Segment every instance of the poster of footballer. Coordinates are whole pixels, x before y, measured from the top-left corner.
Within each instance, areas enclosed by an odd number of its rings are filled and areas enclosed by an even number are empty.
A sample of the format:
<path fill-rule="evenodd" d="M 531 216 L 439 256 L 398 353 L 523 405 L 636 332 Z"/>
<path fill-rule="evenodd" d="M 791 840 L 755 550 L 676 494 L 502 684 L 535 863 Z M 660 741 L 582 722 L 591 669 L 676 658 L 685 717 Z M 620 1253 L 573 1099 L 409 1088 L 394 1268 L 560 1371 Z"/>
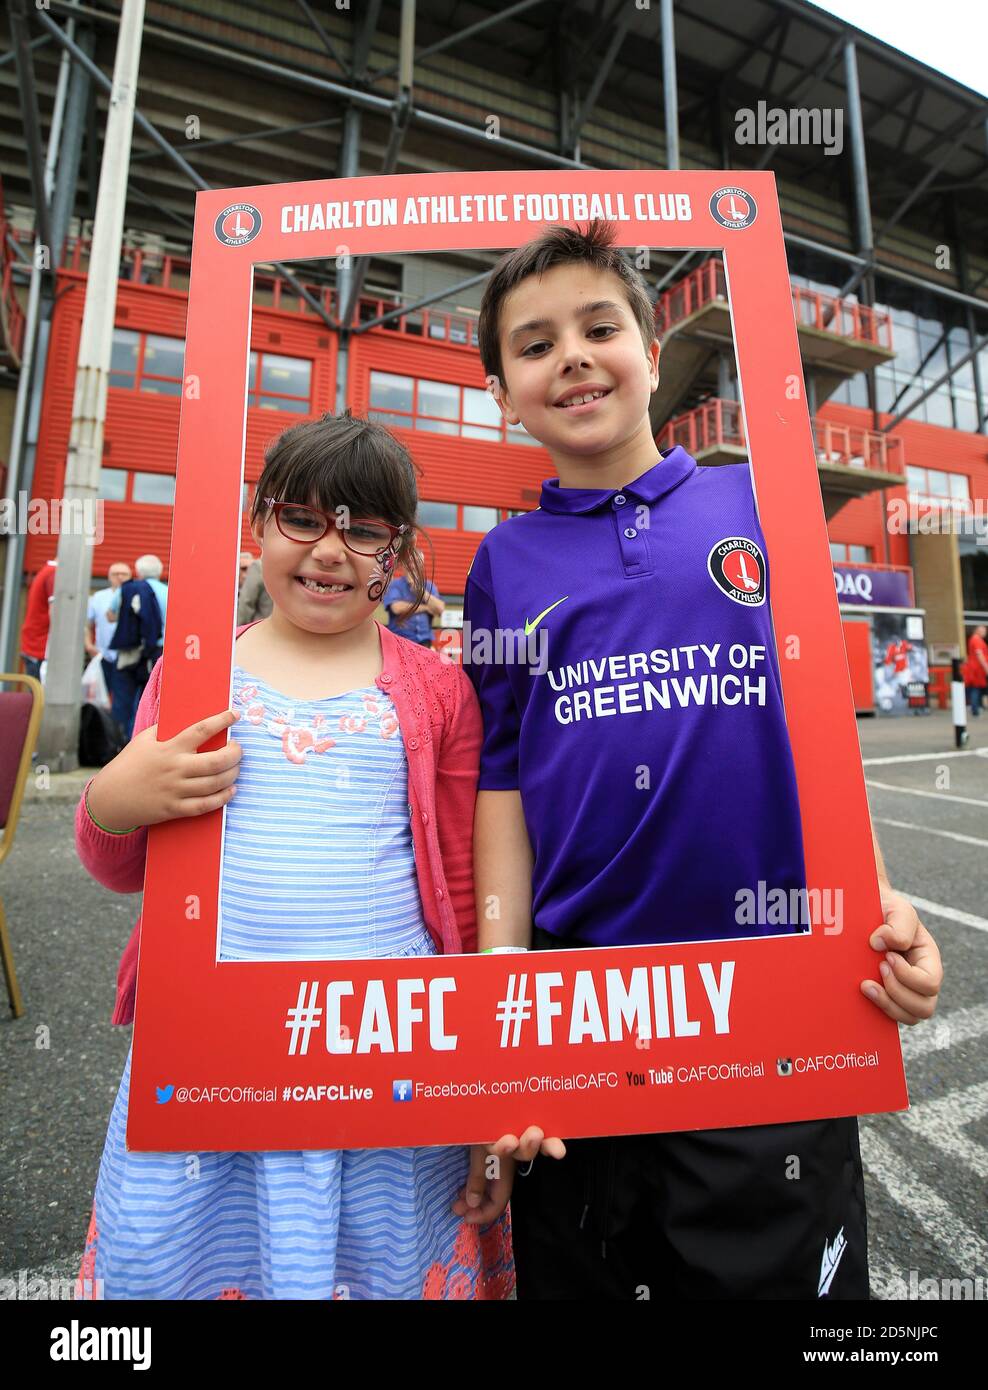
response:
<path fill-rule="evenodd" d="M 500 257 L 553 227 L 608 223 L 630 277 L 571 276 L 564 265 L 521 281 L 481 319 L 470 368 L 477 407 L 538 440 L 573 440 L 565 486 L 546 462 L 537 502 L 483 537 L 468 574 L 456 654 L 474 692 L 456 714 L 482 795 L 520 795 L 531 843 L 531 950 L 483 952 L 518 906 L 495 891 L 461 911 L 466 869 L 446 886 L 434 867 L 445 850 L 414 770 L 436 751 L 428 701 L 406 746 L 418 885 L 443 949 L 405 955 L 238 959 L 224 880 L 224 826 L 234 807 L 150 828 L 128 1126 L 128 1147 L 145 1150 L 294 1150 L 482 1142 L 535 1125 L 562 1138 L 756 1124 L 901 1109 L 907 1102 L 897 1027 L 861 991 L 878 966 L 869 938 L 884 919 L 773 174 L 633 170 L 402 175 L 199 192 L 196 205 L 185 371 L 199 386 L 182 404 L 159 739 L 227 705 L 265 728 L 290 767 L 343 758 L 354 726 L 300 728 L 290 697 L 237 683 L 234 638 L 254 266 L 319 260 L 486 250 Z M 749 461 L 702 467 L 682 444 L 655 446 L 647 409 L 690 317 L 661 334 L 634 272 L 652 249 L 713 251 L 724 269 L 714 308 L 731 322 Z M 628 437 L 656 450 L 654 467 L 601 485 L 592 468 L 595 421 L 630 420 L 630 397 L 618 369 L 577 371 L 578 388 L 548 377 L 540 359 L 561 315 L 580 312 L 626 329 L 638 420 Z M 349 548 L 388 571 L 395 527 L 384 520 L 354 526 Z M 310 523 L 309 498 L 271 494 L 282 537 Z M 473 783 L 444 748 L 437 774 L 459 788 L 462 823 L 471 823 Z M 373 724 L 383 749 L 391 727 L 372 688 L 357 725 Z M 392 423 L 413 455 L 427 435 L 403 429 Z M 305 847 L 316 879 L 321 848 L 316 835 Z"/>

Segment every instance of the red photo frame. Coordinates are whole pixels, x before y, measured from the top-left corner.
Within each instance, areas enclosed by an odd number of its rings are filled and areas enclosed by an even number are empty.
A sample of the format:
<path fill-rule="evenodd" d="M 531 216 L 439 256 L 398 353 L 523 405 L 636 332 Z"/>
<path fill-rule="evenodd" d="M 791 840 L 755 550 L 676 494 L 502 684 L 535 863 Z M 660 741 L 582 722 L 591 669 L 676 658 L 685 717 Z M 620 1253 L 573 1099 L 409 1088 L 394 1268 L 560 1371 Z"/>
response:
<path fill-rule="evenodd" d="M 618 223 L 617 246 L 716 250 L 724 259 L 736 342 L 739 385 L 758 507 L 772 568 L 772 614 L 801 805 L 808 885 L 841 887 L 844 929 L 777 938 L 499 956 L 350 961 L 217 963 L 216 954 L 223 812 L 151 826 L 149 834 L 127 1138 L 131 1150 L 290 1150 L 482 1142 L 535 1123 L 564 1137 L 757 1124 L 901 1109 L 907 1100 L 897 1026 L 864 998 L 857 985 L 877 969 L 869 937 L 883 919 L 853 708 L 807 406 L 774 175 L 768 172 L 535 172 L 370 177 L 200 192 L 196 203 L 159 734 L 164 739 L 230 703 L 254 264 L 334 257 L 517 247 L 549 222 L 583 223 L 597 215 Z M 607 971 L 642 985 L 642 996 L 610 1025 Z M 569 1042 L 575 997 L 584 1013 L 593 995 L 608 1023 L 605 1041 L 588 1032 Z M 311 999 L 319 1014 L 293 1028 L 289 1011 L 301 1007 L 303 1022 Z"/>

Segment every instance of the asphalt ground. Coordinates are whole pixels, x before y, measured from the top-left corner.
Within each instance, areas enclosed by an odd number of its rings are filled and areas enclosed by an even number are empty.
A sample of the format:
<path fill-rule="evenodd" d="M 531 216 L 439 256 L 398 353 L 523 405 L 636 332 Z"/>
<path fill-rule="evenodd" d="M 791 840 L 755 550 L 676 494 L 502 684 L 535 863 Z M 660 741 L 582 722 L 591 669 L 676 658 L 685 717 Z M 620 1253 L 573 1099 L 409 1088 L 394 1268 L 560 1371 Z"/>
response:
<path fill-rule="evenodd" d="M 983 1198 L 988 1167 L 988 1081 L 983 1061 L 988 1012 L 988 717 L 972 722 L 970 746 L 957 756 L 947 714 L 858 722 L 872 813 L 892 882 L 914 900 L 941 948 L 947 974 L 936 1020 L 902 1031 L 912 1109 L 905 1114 L 864 1117 L 861 1126 L 869 1211 L 869 1245 L 873 1297 L 961 1297 L 942 1280 L 973 1280 L 974 1295 L 988 1298 L 988 1225 Z M 74 1278 L 78 1269 L 106 1127 L 132 1031 L 110 1026 L 117 962 L 139 909 L 139 897 L 112 894 L 87 876 L 74 853 L 73 816 L 84 776 L 53 778 L 50 790 L 30 789 L 11 856 L 0 872 L 0 885 L 25 1004 L 24 1017 L 0 1016 L 0 1279 L 18 1279 L 31 1297 L 46 1297 L 45 1282 Z"/>

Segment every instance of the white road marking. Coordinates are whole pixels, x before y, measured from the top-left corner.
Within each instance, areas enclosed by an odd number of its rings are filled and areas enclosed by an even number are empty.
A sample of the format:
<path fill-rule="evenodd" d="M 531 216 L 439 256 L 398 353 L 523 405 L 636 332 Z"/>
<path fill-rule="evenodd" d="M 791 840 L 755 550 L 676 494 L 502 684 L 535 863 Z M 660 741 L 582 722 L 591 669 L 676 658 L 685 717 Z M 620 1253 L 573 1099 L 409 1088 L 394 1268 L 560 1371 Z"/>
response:
<path fill-rule="evenodd" d="M 965 1219 L 935 1191 L 916 1177 L 911 1159 L 899 1154 L 869 1125 L 862 1125 L 860 1132 L 862 1158 L 873 1182 L 883 1187 L 895 1203 L 911 1217 L 931 1238 L 942 1256 L 963 1271 L 981 1271 L 988 1266 L 988 1243 L 967 1225 Z"/>
<path fill-rule="evenodd" d="M 988 840 L 966 835 L 956 832 L 935 829 L 929 826 L 922 825 L 886 818 L 872 817 L 874 823 L 921 832 L 927 835 L 936 835 L 979 847 L 988 848 Z"/>
<path fill-rule="evenodd" d="M 963 797 L 940 792 L 933 792 L 904 787 L 874 780 L 866 779 L 866 785 L 877 789 L 939 800 L 944 800 L 977 806 L 988 807 L 988 800 Z"/>
<path fill-rule="evenodd" d="M 912 903 L 919 911 L 931 914 L 948 921 L 954 921 L 981 931 L 988 932 L 988 919 L 922 898 L 911 894 L 906 890 L 902 890 Z"/>
<path fill-rule="evenodd" d="M 964 1127 L 988 1116 L 988 1081 L 968 1087 L 952 1091 L 940 1098 L 915 1104 L 909 1111 L 896 1115 L 896 1120 L 910 1131 L 919 1135 L 942 1152 L 958 1160 L 982 1179 L 988 1178 L 988 1151 L 965 1134 Z"/>
<path fill-rule="evenodd" d="M 909 1062 L 938 1051 L 976 1039 L 988 1032 L 988 1003 L 964 1009 L 953 1010 L 941 1016 L 939 1014 L 915 1027 L 900 1026 L 900 1038 L 904 1062 Z"/>
<path fill-rule="evenodd" d="M 954 750 L 945 752 L 887 756 L 862 759 L 862 766 L 867 767 L 950 758 L 967 757 L 977 757 L 988 758 L 988 748 L 969 750 Z"/>

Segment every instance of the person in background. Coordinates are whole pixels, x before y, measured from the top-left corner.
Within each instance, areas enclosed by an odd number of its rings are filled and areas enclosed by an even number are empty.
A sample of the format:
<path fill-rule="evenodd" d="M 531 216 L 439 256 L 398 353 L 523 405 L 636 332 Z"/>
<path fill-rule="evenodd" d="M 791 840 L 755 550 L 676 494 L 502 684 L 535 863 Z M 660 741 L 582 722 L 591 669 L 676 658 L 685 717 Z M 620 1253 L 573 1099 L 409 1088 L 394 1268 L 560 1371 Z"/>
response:
<path fill-rule="evenodd" d="M 264 584 L 261 560 L 257 558 L 250 563 L 245 574 L 242 569 L 238 601 L 237 616 L 238 625 L 265 619 L 271 616 L 273 606 Z"/>
<path fill-rule="evenodd" d="M 35 576 L 30 586 L 21 634 L 21 656 L 26 674 L 40 679 L 40 668 L 45 656 L 50 624 L 50 607 L 53 597 L 57 561 L 51 559 Z"/>
<path fill-rule="evenodd" d="M 426 593 L 421 605 L 417 607 L 407 578 L 402 575 L 391 582 L 382 601 L 388 615 L 388 627 L 394 633 L 427 646 L 432 646 L 432 617 L 441 615 L 446 607 L 432 581 L 426 580 Z M 419 565 L 424 565 L 422 553 L 418 550 Z"/>
<path fill-rule="evenodd" d="M 254 560 L 252 553 L 248 551 L 241 551 L 239 558 L 238 592 L 242 588 L 247 573 Z"/>
<path fill-rule="evenodd" d="M 151 653 L 152 661 L 162 654 L 167 602 L 167 586 L 160 578 L 163 567 L 160 558 L 152 554 L 140 556 L 135 562 L 135 571 L 138 579 L 148 581 L 157 600 L 161 618 L 161 637 L 156 653 Z"/>
<path fill-rule="evenodd" d="M 163 618 L 156 594 L 149 580 L 139 577 L 121 584 L 115 612 L 111 609 L 111 615 L 117 622 L 109 644 L 117 653 L 117 672 L 123 699 L 119 714 L 114 716 L 128 740 L 132 738 L 138 706 L 152 669 L 161 653 Z"/>
<path fill-rule="evenodd" d="M 988 686 L 988 643 L 985 638 L 988 633 L 988 625 L 981 623 L 976 626 L 968 641 L 967 658 L 963 671 L 967 697 L 973 717 L 980 717 L 982 701 L 985 697 L 985 691 Z"/>
<path fill-rule="evenodd" d="M 85 647 L 88 657 L 100 655 L 104 678 L 110 698 L 112 717 L 120 723 L 119 715 L 129 697 L 122 686 L 116 664 L 118 652 L 109 645 L 116 626 L 117 605 L 119 598 L 117 591 L 133 576 L 130 566 L 123 562 L 114 562 L 109 566 L 108 575 L 109 587 L 99 590 L 91 596 L 87 611 L 85 638 Z M 114 618 L 108 617 L 112 610 Z"/>

